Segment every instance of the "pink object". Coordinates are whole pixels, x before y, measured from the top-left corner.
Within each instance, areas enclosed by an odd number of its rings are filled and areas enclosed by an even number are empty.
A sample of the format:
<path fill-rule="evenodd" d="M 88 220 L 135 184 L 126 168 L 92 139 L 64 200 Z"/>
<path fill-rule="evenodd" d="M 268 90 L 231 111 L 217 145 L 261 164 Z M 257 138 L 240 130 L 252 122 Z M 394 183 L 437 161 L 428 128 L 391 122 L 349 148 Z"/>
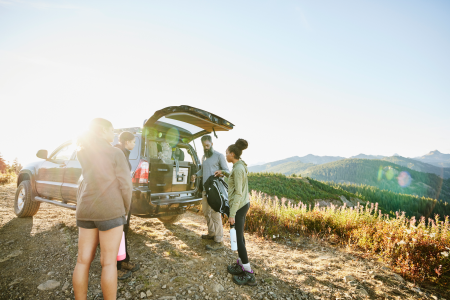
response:
<path fill-rule="evenodd" d="M 122 236 L 122 238 L 120 243 L 119 250 L 117 257 L 117 261 L 121 261 L 125 259 L 126 258 L 125 241 L 125 236 L 123 231 Z"/>

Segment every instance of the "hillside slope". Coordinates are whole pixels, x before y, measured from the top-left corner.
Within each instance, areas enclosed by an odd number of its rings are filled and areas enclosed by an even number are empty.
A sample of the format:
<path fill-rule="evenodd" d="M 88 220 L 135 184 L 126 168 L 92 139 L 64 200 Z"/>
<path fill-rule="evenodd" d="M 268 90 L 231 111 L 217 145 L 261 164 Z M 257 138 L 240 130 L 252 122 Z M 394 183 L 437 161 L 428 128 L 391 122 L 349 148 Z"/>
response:
<path fill-rule="evenodd" d="M 332 181 L 338 183 L 350 183 L 365 184 L 398 193 L 409 194 L 428 197 L 445 201 L 450 203 L 450 179 L 443 179 L 435 174 L 418 172 L 402 166 L 383 160 L 351 159 L 347 159 L 308 168 L 302 174 L 302 176 L 308 176 L 321 181 Z"/>
<path fill-rule="evenodd" d="M 296 174 L 300 174 L 305 170 L 309 168 L 315 166 L 315 164 L 309 163 L 304 163 L 300 161 L 294 161 L 292 162 L 288 162 L 271 167 L 264 170 L 263 172 L 272 173 L 281 173 L 287 175 Z"/>
<path fill-rule="evenodd" d="M 281 171 L 275 171 L 278 170 L 273 168 L 282 164 L 287 166 L 289 162 L 290 163 L 298 162 L 299 161 L 304 164 L 313 164 L 315 165 L 327 163 L 340 160 L 345 159 L 344 157 L 336 156 L 318 156 L 310 154 L 302 157 L 296 156 L 268 163 L 262 165 L 249 167 L 249 172 L 279 172 Z M 288 174 L 297 173 L 297 172 L 290 171 L 291 172 Z M 285 172 L 281 172 L 282 173 L 286 174 Z M 290 166 L 286 168 L 291 168 Z"/>
<path fill-rule="evenodd" d="M 426 163 L 413 159 L 403 157 L 399 156 L 393 156 L 391 157 L 386 157 L 381 160 L 383 160 L 391 162 L 396 164 L 402 166 L 409 168 L 416 171 L 427 173 L 433 173 L 445 179 L 450 178 L 450 168 L 446 168 L 438 167 L 434 165 Z"/>

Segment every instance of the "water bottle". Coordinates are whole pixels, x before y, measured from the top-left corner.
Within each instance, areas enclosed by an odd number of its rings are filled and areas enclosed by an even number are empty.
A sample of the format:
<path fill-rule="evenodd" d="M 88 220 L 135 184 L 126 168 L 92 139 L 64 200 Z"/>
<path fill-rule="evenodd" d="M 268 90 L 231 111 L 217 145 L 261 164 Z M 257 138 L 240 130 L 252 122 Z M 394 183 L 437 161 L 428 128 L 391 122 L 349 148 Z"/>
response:
<path fill-rule="evenodd" d="M 231 250 L 233 251 L 237 251 L 237 238 L 236 234 L 235 225 L 231 225 L 230 232 L 230 238 Z"/>
<path fill-rule="evenodd" d="M 123 231 L 122 233 L 122 238 L 120 243 L 119 250 L 117 257 L 117 261 L 121 261 L 125 259 L 126 257 L 125 240 L 125 236 Z"/>

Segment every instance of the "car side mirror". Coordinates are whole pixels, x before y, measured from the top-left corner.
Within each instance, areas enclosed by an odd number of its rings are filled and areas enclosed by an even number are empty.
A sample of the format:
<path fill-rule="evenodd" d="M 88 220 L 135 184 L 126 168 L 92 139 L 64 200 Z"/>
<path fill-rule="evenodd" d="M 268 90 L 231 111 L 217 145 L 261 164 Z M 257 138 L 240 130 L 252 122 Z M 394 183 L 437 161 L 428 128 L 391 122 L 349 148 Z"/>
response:
<path fill-rule="evenodd" d="M 43 159 L 47 159 L 48 157 L 48 151 L 46 150 L 42 150 L 42 149 L 38 151 L 36 155 L 39 158 Z"/>

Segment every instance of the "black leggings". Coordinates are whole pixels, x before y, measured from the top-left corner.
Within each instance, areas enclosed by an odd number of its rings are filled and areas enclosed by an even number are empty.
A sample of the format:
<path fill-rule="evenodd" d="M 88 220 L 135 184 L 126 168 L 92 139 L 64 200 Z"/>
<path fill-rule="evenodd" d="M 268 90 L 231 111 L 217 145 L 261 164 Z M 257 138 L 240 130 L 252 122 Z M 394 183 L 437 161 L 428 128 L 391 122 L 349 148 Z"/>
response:
<path fill-rule="evenodd" d="M 245 205 L 236 212 L 235 221 L 235 226 L 237 241 L 238 252 L 239 256 L 242 261 L 243 264 L 247 264 L 248 262 L 247 250 L 246 250 L 244 234 L 244 228 L 246 216 L 250 206 L 250 202 Z"/>

